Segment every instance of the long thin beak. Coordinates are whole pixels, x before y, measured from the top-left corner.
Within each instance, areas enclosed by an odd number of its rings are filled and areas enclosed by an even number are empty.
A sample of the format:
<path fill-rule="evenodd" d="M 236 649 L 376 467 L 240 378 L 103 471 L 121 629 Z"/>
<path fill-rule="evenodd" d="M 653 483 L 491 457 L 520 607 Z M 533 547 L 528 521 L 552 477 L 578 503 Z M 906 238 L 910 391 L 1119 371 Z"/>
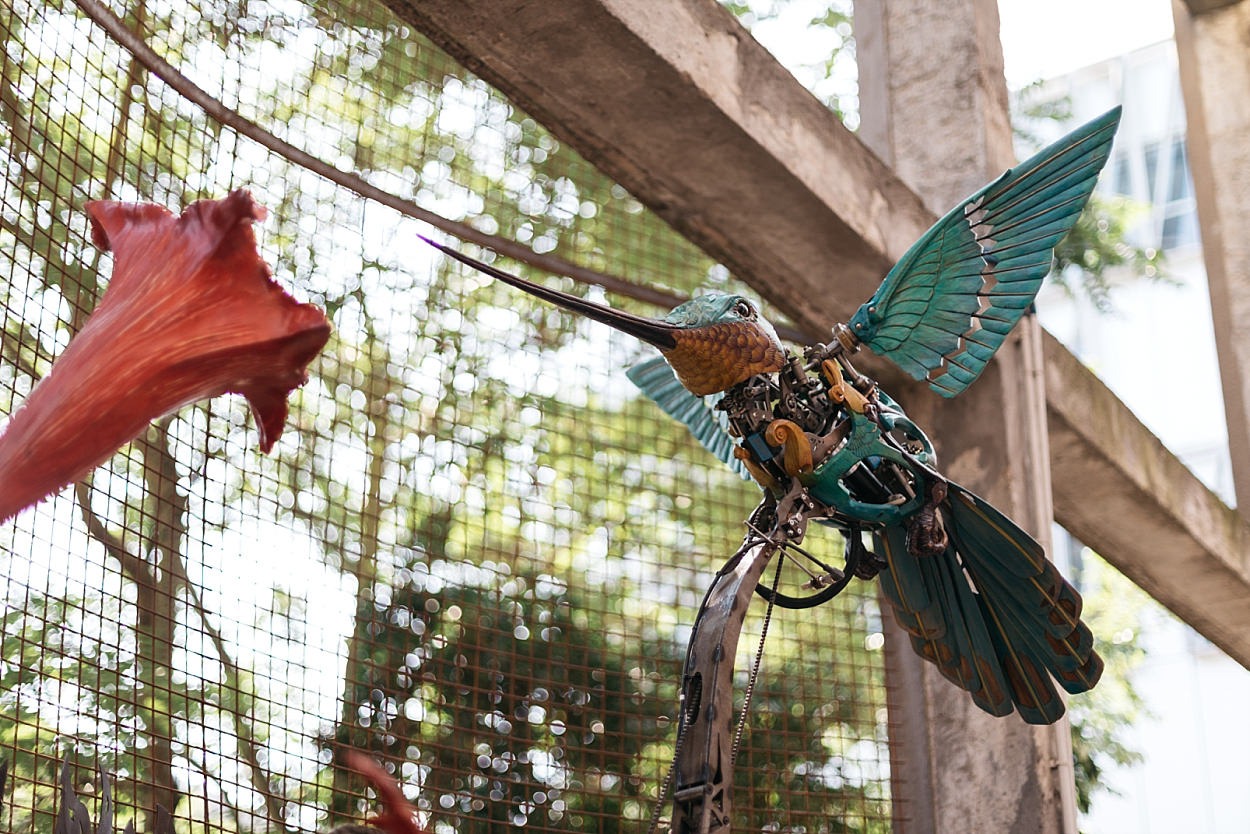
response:
<path fill-rule="evenodd" d="M 673 350 L 677 344 L 673 333 L 680 328 L 664 322 L 640 316 L 588 301 L 573 295 L 539 285 L 500 270 L 419 234 L 421 239 L 458 261 L 534 296 L 607 325 L 644 341 L 662 350 Z"/>

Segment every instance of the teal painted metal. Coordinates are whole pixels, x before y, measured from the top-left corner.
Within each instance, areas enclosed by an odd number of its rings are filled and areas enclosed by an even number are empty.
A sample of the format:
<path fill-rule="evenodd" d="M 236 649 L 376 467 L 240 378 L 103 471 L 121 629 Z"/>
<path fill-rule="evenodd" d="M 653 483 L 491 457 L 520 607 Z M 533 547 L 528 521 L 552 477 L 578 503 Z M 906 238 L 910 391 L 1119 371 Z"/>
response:
<path fill-rule="evenodd" d="M 916 379 L 928 379 L 932 388 L 944 396 L 955 396 L 975 380 L 1005 338 L 1031 304 L 1051 266 L 1053 248 L 1075 222 L 1086 203 L 1108 155 L 1121 113 L 1118 106 L 1008 171 L 945 215 L 903 255 L 870 300 L 860 307 L 849 322 L 853 334 L 875 353 L 892 360 Z"/>
<path fill-rule="evenodd" d="M 730 431 L 728 416 L 724 411 L 716 409 L 716 405 L 723 397 L 723 392 L 700 397 L 691 393 L 678 380 L 662 355 L 627 369 L 626 373 L 629 379 L 668 415 L 684 423 L 700 444 L 745 479 L 751 477 L 743 462 L 735 457 L 733 451 L 736 445 Z"/>
<path fill-rule="evenodd" d="M 925 493 L 922 489 L 902 503 L 875 503 L 859 500 L 846 482 L 853 470 L 864 464 L 874 470 L 879 469 L 883 461 L 890 461 L 909 470 L 914 480 L 923 481 L 929 464 L 934 458 L 932 446 L 928 439 L 894 402 L 878 391 L 878 399 L 881 405 L 875 419 L 854 411 L 849 411 L 850 431 L 845 443 L 808 474 L 799 474 L 799 478 L 816 498 L 836 508 L 850 518 L 860 522 L 880 524 L 902 524 L 921 508 Z M 895 444 L 888 443 L 882 433 L 905 428 L 912 436 L 923 438 L 924 450 L 914 454 L 907 454 Z"/>
<path fill-rule="evenodd" d="M 733 324 L 748 323 L 754 321 L 770 335 L 773 341 L 781 343 L 773 326 L 765 320 L 757 319 L 753 303 L 744 296 L 713 291 L 693 298 L 676 307 L 664 317 L 664 321 L 683 328 L 697 328 L 718 324 Z"/>

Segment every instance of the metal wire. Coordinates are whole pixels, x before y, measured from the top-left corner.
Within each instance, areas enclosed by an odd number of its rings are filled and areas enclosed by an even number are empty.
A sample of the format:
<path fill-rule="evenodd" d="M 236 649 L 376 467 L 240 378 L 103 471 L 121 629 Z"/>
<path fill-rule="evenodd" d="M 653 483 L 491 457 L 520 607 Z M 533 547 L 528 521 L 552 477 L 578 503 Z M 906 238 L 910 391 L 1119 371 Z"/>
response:
<path fill-rule="evenodd" d="M 0 528 L 9 566 L 0 587 L 0 756 L 11 763 L 0 829 L 49 830 L 59 760 L 70 759 L 77 792 L 92 806 L 99 767 L 115 775 L 116 821 L 150 829 L 157 801 L 172 808 L 178 831 L 316 831 L 365 815 L 371 799 L 334 756 L 346 744 L 382 757 L 436 831 L 484 830 L 504 826 L 594 832 L 644 825 L 671 751 L 683 648 L 699 599 L 757 497 L 630 388 L 620 371 L 644 355 L 639 347 L 459 271 L 416 244 L 415 207 L 478 233 L 483 243 L 520 240 L 542 269 L 569 274 L 557 261 L 620 277 L 613 291 L 641 312 L 733 279 L 543 129 L 373 3 L 139 2 L 116 14 L 100 6 L 14 1 L 0 8 L 0 161 L 0 414 L 16 409 L 105 292 L 113 264 L 90 245 L 81 206 L 88 199 L 152 200 L 173 209 L 246 186 L 271 213 L 259 230 L 264 256 L 290 291 L 327 308 L 336 332 L 293 404 L 287 431 L 271 458 L 255 453 L 255 429 L 238 397 L 197 404 L 159 422 L 84 482 Z M 863 641 L 877 630 L 874 600 L 860 591 L 801 619 L 775 618 L 739 765 L 738 813 L 749 827 L 888 829 L 889 809 L 880 653 Z"/>

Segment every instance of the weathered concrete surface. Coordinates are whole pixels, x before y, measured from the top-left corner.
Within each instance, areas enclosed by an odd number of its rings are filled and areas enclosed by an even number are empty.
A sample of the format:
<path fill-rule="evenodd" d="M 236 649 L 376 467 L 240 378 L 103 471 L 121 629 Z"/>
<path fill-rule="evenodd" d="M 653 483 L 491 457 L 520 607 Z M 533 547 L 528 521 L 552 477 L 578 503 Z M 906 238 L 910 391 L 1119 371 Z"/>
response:
<path fill-rule="evenodd" d="M 1180 1 L 1174 0 L 1173 7 L 1177 47 L 1188 122 L 1187 149 L 1195 188 L 1222 381 L 1237 502 L 1242 515 L 1250 520 L 1250 233 L 1250 89 L 1250 4 L 1245 2 L 1193 18 Z"/>
<path fill-rule="evenodd" d="M 712 0 L 674 0 L 661 4 L 614 0 L 567 0 L 558 4 L 516 0 L 388 0 L 396 11 L 505 93 L 770 299 L 818 339 L 870 294 L 886 270 L 936 217 L 906 185 L 847 131 Z M 1208 528 L 1194 519 L 1220 517 L 1228 510 L 1204 489 L 1179 487 L 1171 478 L 1178 464 L 1165 450 L 1139 474 L 1089 435 L 1088 413 L 1055 393 L 1070 382 L 1100 412 L 1115 399 L 1104 386 L 1081 377 L 1048 383 L 1048 411 L 1056 517 L 1170 608 L 1187 616 L 1209 604 L 1200 577 L 1219 574 L 1227 580 L 1216 609 L 1194 625 L 1250 668 L 1250 579 L 1242 565 L 1246 527 Z M 927 395 L 877 363 L 870 369 L 914 410 Z M 1052 339 L 1043 341 L 1046 368 L 1078 366 L 1075 359 Z M 1185 569 L 1161 578 L 1159 565 L 1179 550 L 1191 554 Z M 980 383 L 945 407 L 973 415 Z M 1141 536 L 1144 520 L 1166 532 L 1173 552 L 1157 549 L 1158 537 Z M 1142 494 L 1173 494 L 1182 490 L 1170 504 L 1142 504 Z M 1129 414 L 1119 428 L 1149 435 Z M 1099 512 L 1091 494 L 1117 511 Z"/>
<path fill-rule="evenodd" d="M 1242 3 L 1242 0 L 1183 0 L 1184 5 L 1188 8 L 1189 13 L 1196 16 L 1219 10 Z"/>
<path fill-rule="evenodd" d="M 854 11 L 860 79 L 861 137 L 939 214 L 1014 163 L 996 0 L 857 0 Z M 966 694 L 946 681 L 935 667 L 915 655 L 905 634 L 892 621 L 887 629 L 887 681 L 893 727 L 890 747 L 896 831 L 979 831 L 1076 833 L 1075 797 L 1069 725 L 1066 718 L 1047 728 L 994 718 L 977 708 Z M 938 439 L 942 468 L 950 477 L 989 499 L 1049 547 L 1052 509 L 1040 327 L 1032 316 L 1019 325 L 969 399 L 956 407 L 925 400 L 908 406 L 912 416 Z M 926 719 L 918 729 L 909 718 L 917 715 Z"/>
<path fill-rule="evenodd" d="M 1083 542 L 1099 541 L 1097 549 L 1142 587 L 1215 644 L 1245 665 L 1250 657 L 1250 632 L 1246 625 L 1247 559 L 1250 555 L 1250 527 L 1182 465 L 1098 379 L 1049 334 L 1045 347 L 1052 467 L 1075 487 L 1055 490 L 1055 513 L 1069 531 Z"/>
<path fill-rule="evenodd" d="M 796 311 L 799 325 L 827 334 L 831 305 L 845 318 L 853 309 L 852 300 L 871 293 L 898 254 L 927 228 L 932 219 L 917 197 L 778 64 L 724 9 L 710 0 L 653 3 L 619 0 L 544 3 L 521 0 L 388 0 L 396 10 L 472 70 L 491 83 L 643 201 L 678 230 L 742 276 L 769 276 L 776 288 L 758 287 L 765 295 L 778 300 L 804 295 L 813 286 L 846 288 L 846 292 L 824 293 L 820 310 Z"/>

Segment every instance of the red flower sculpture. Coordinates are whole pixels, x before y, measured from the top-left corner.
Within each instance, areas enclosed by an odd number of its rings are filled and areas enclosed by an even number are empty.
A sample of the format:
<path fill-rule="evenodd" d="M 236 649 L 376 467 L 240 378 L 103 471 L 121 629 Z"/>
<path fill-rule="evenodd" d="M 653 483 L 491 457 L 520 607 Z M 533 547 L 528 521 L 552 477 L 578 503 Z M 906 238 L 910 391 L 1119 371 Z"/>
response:
<path fill-rule="evenodd" d="M 364 754 L 355 750 L 347 750 L 344 755 L 345 762 L 353 769 L 369 780 L 383 805 L 385 812 L 368 820 L 369 824 L 389 834 L 424 834 L 424 830 L 416 822 L 415 811 L 396 782 L 375 760 Z"/>
<path fill-rule="evenodd" d="M 266 214 L 247 191 L 235 191 L 222 200 L 196 201 L 178 217 L 158 205 L 105 201 L 88 203 L 93 243 L 115 253 L 114 271 L 107 290 L 91 316 L 0 434 L 0 523 L 89 472 L 140 433 L 150 421 L 195 401 L 231 392 L 246 396 L 257 422 L 261 450 L 268 452 L 280 435 L 287 416 L 287 395 L 307 379 L 307 367 L 328 340 L 330 327 L 321 309 L 295 301 L 272 280 L 269 268 L 259 257 L 251 224 Z"/>

